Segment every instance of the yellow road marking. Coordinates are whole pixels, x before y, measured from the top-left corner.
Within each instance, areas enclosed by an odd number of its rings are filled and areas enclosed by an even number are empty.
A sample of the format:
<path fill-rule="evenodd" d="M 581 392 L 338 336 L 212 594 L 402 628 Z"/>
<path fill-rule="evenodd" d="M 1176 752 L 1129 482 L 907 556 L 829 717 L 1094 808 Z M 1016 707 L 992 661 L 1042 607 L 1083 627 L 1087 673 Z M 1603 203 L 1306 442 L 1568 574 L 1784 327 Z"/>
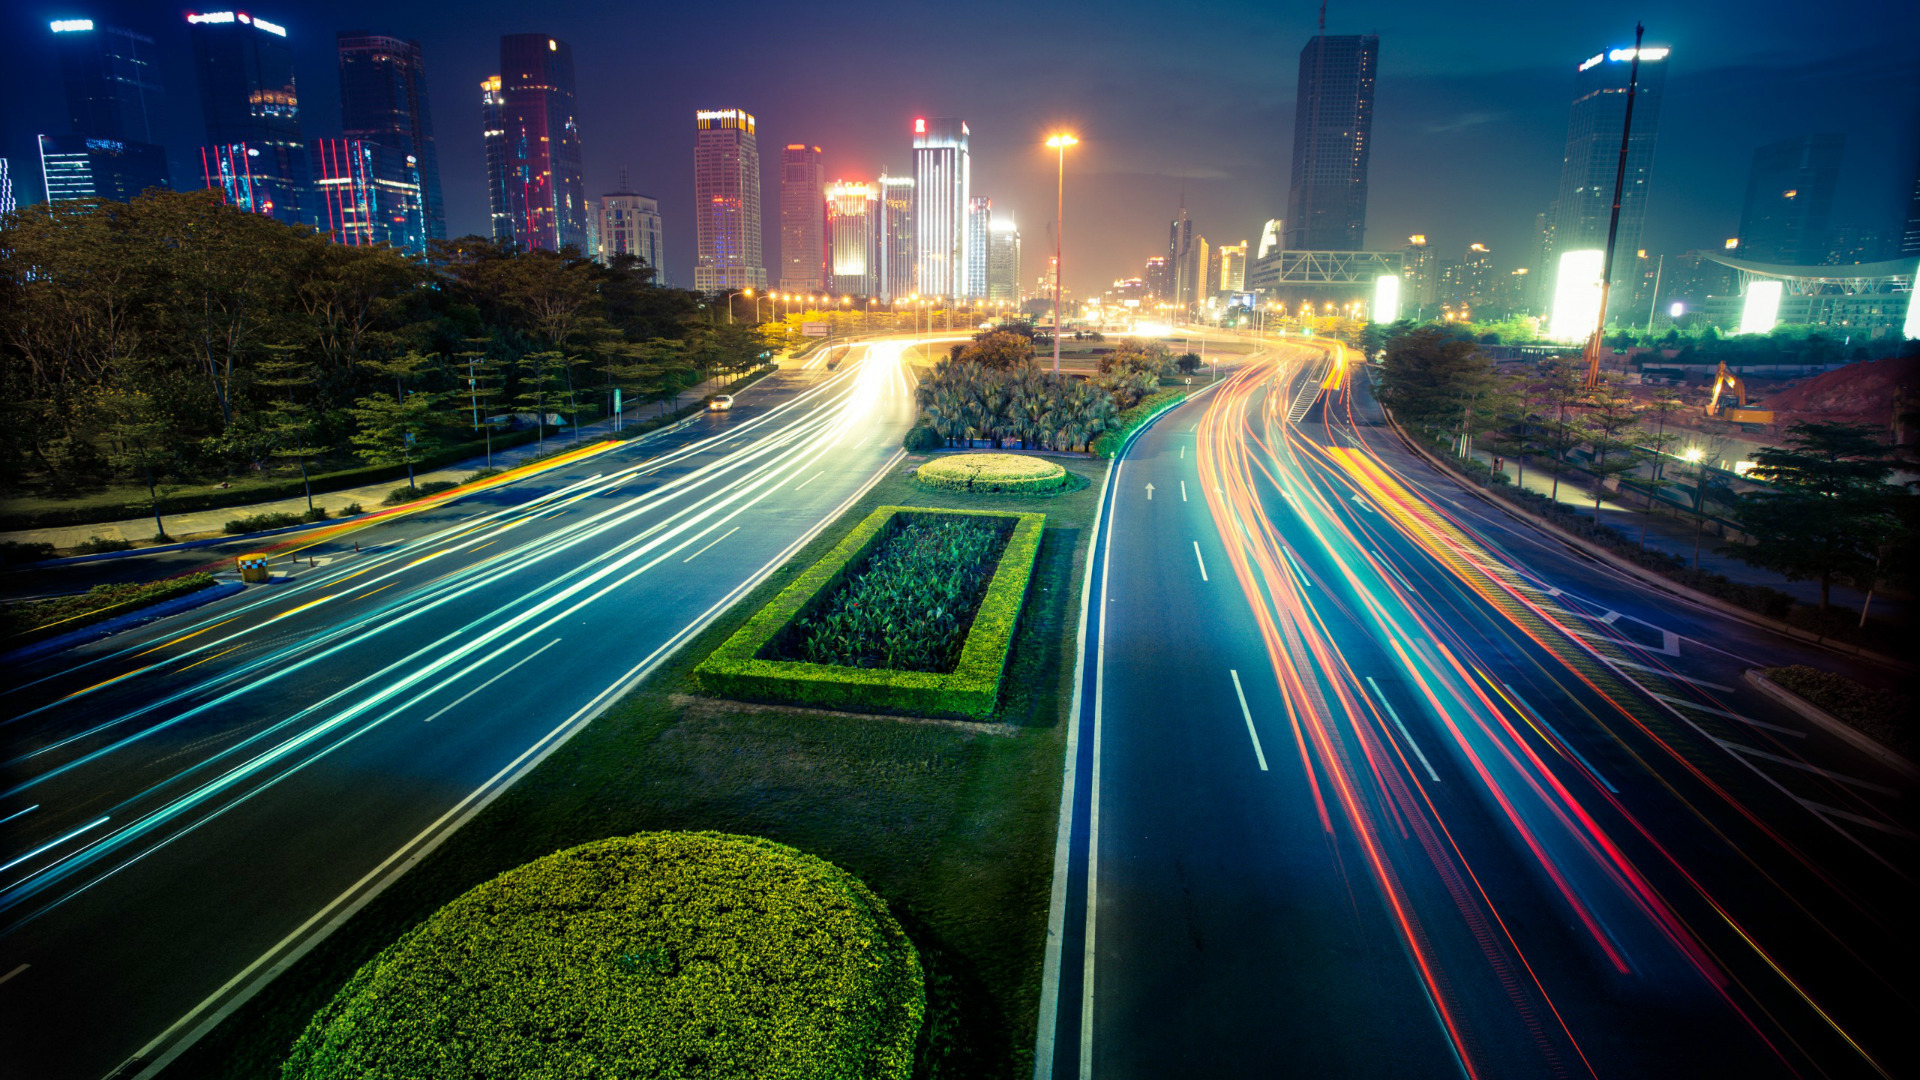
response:
<path fill-rule="evenodd" d="M 242 647 L 245 643 L 240 644 L 191 664 L 187 665 L 179 670 L 183 672 L 192 668 L 223 656 Z"/>
<path fill-rule="evenodd" d="M 147 665 L 108 679 L 81 690 L 75 691 L 65 696 L 62 700 L 74 698 L 138 674 L 149 669 L 152 665 Z"/>
<path fill-rule="evenodd" d="M 190 633 L 155 646 L 142 652 L 135 654 L 133 658 L 147 655 L 199 635 L 236 620 L 239 616 L 235 616 L 197 631 Z"/>

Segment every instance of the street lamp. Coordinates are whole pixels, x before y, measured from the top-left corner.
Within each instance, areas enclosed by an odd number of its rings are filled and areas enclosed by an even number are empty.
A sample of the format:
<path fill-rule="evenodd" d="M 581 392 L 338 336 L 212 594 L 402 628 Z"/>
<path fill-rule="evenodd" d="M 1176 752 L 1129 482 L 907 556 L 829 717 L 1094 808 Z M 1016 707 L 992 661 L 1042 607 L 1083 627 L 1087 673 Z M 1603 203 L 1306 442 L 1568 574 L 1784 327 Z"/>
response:
<path fill-rule="evenodd" d="M 1064 149 L 1078 144 L 1078 139 L 1071 134 L 1061 133 L 1049 137 L 1046 141 L 1046 146 L 1057 150 L 1057 206 L 1055 236 L 1056 240 L 1056 250 L 1053 269 L 1054 283 L 1053 311 L 1054 317 L 1054 343 L 1053 374 L 1058 376 L 1060 369 L 1061 331 L 1062 327 L 1061 306 L 1061 263 L 1064 208 Z"/>

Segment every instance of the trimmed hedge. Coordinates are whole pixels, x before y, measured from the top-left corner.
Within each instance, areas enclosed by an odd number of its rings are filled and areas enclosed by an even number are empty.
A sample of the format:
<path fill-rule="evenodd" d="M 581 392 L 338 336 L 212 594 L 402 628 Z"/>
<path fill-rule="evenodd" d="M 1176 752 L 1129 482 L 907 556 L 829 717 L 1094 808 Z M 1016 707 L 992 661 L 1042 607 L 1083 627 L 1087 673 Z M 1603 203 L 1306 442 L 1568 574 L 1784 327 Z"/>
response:
<path fill-rule="evenodd" d="M 1091 445 L 1091 452 L 1095 457 L 1113 458 L 1131 435 L 1162 413 L 1182 402 L 1187 397 L 1187 389 L 1181 388 L 1162 391 L 1143 398 L 1131 408 L 1120 414 L 1115 427 L 1097 437 Z"/>
<path fill-rule="evenodd" d="M 1023 494 L 1051 492 L 1067 484 L 1067 471 L 1057 463 L 1026 455 L 999 453 L 969 453 L 938 458 L 919 466 L 915 473 L 916 479 L 922 486 L 937 490 L 967 493 Z"/>
<path fill-rule="evenodd" d="M 1914 702 L 1895 693 L 1873 689 L 1845 676 L 1802 665 L 1763 669 L 1762 674 L 1769 680 L 1861 732 L 1904 755 L 1912 753 L 1911 733 Z"/>
<path fill-rule="evenodd" d="M 985 721 L 991 717 L 1039 546 L 1045 515 L 882 506 L 865 518 L 824 558 L 804 572 L 695 669 L 695 679 L 707 692 L 731 698 L 818 707 Z M 958 663 L 951 673 L 912 672 L 759 659 L 762 652 L 794 619 L 838 585 L 879 540 L 897 515 L 945 515 L 949 514 L 1012 518 L 1016 522 L 972 622 Z"/>
<path fill-rule="evenodd" d="M 366 965 L 317 1013 L 281 1069 L 284 1080 L 448 1077 L 758 1077 L 773 1080 L 906 1080 L 925 1009 L 924 980 L 916 949 L 884 903 L 856 878 L 824 860 L 757 837 L 669 832 L 606 839 L 558 852 L 498 876 L 449 903 Z"/>
<path fill-rule="evenodd" d="M 84 593 L 52 599 L 0 605 L 0 644 L 13 647 L 60 634 L 211 586 L 216 582 L 210 574 L 198 573 L 153 582 L 98 585 Z"/>

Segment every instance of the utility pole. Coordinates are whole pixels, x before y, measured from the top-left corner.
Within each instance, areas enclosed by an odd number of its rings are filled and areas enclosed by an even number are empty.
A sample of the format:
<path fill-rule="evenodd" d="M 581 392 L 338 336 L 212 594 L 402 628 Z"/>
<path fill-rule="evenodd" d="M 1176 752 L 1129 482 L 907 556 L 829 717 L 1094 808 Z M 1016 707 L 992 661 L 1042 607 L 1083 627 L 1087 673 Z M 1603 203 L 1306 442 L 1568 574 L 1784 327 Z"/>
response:
<path fill-rule="evenodd" d="M 1588 390 L 1596 388 L 1600 381 L 1600 359 L 1602 350 L 1625 176 L 1627 170 L 1630 134 L 1637 87 L 1637 73 L 1644 27 L 1637 23 L 1635 43 L 1631 62 L 1629 83 L 1625 105 L 1622 136 L 1618 160 L 1608 235 L 1603 261 L 1600 306 L 1595 329 L 1586 350 L 1587 370 L 1585 385 Z"/>

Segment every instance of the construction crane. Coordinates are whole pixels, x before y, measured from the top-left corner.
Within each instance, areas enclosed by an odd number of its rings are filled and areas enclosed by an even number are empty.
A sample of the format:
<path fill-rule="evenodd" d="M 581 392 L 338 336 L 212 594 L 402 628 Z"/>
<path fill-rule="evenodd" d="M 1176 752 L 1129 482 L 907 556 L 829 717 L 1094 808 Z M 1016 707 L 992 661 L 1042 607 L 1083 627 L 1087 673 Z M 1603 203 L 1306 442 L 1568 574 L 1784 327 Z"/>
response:
<path fill-rule="evenodd" d="M 1588 342 L 1585 354 L 1587 369 L 1584 386 L 1589 390 L 1595 390 L 1600 384 L 1600 366 L 1618 231 L 1629 152 L 1637 84 L 1637 77 L 1644 26 L 1636 22 L 1635 36 L 1624 108 L 1623 124 L 1606 245 L 1604 250 L 1599 311 L 1595 329 Z"/>

